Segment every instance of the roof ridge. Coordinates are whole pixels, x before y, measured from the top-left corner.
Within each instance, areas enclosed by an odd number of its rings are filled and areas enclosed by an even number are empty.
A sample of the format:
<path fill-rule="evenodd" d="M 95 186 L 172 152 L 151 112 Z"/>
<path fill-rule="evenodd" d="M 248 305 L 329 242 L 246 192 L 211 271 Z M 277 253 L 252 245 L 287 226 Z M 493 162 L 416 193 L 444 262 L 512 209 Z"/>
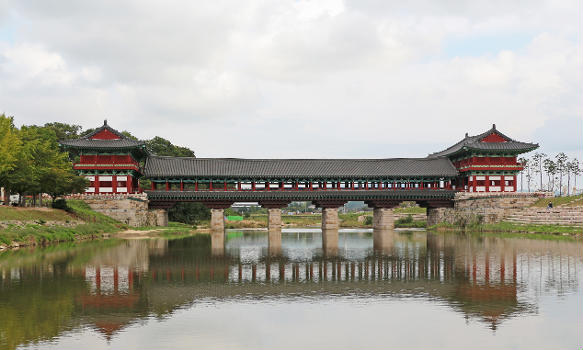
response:
<path fill-rule="evenodd" d="M 122 139 L 129 139 L 128 137 L 124 135 L 120 132 L 118 130 L 114 129 L 107 124 L 107 119 L 105 119 L 103 125 L 92 132 L 79 138 L 82 139 L 89 139 L 93 136 L 104 130 L 107 130 L 113 133 Z"/>
<path fill-rule="evenodd" d="M 367 162 L 372 162 L 400 160 L 430 161 L 432 161 L 447 157 L 441 156 L 432 158 L 422 157 L 407 157 L 385 158 L 246 158 L 224 157 L 188 157 L 176 156 L 154 155 L 150 155 L 149 158 L 158 158 L 169 159 L 186 160 L 209 161 L 254 161 L 258 162 L 271 161 L 344 161 Z"/>

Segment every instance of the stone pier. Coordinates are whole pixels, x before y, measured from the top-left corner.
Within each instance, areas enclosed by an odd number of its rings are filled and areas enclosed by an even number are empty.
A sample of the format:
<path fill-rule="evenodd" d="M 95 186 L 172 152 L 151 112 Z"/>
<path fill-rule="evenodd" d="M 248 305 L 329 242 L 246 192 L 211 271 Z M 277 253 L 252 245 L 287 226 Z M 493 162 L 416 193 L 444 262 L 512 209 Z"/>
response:
<path fill-rule="evenodd" d="M 259 203 L 263 208 L 267 208 L 268 212 L 268 231 L 277 230 L 281 230 L 282 223 L 281 216 L 281 209 L 287 207 L 291 201 L 271 200 L 267 200 L 265 201 L 260 201 Z"/>
<path fill-rule="evenodd" d="M 339 225 L 338 208 L 322 208 L 322 230 L 337 230 L 339 227 Z"/>
<path fill-rule="evenodd" d="M 210 208 L 211 214 L 211 219 L 210 223 L 211 231 L 217 231 L 224 232 L 224 209 L 216 209 Z"/>
<path fill-rule="evenodd" d="M 268 208 L 268 229 L 269 231 L 278 230 L 281 232 L 282 223 L 281 214 L 281 209 L 279 208 Z"/>
<path fill-rule="evenodd" d="M 384 230 L 392 230 L 394 227 L 394 217 L 392 209 L 393 208 L 399 205 L 399 201 L 376 200 L 364 201 L 369 207 L 373 208 L 373 229 Z"/>
<path fill-rule="evenodd" d="M 344 205 L 347 201 L 331 200 L 326 200 L 324 201 L 313 201 L 313 204 L 322 209 L 322 230 L 338 230 L 339 227 L 338 208 Z"/>
<path fill-rule="evenodd" d="M 373 213 L 373 229 L 382 230 L 389 230 L 394 228 L 394 221 L 393 210 L 388 208 L 381 207 L 377 208 L 374 208 Z"/>

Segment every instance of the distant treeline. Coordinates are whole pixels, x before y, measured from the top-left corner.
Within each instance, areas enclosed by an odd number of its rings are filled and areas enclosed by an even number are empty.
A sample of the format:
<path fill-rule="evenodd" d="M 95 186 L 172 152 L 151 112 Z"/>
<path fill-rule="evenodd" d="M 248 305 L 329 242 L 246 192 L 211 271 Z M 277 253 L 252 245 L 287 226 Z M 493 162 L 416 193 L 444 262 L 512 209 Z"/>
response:
<path fill-rule="evenodd" d="M 535 153 L 531 158 L 521 158 L 517 160 L 525 167 L 521 174 L 521 191 L 523 191 L 525 186 L 528 193 L 532 190 L 540 190 L 556 192 L 560 195 L 571 195 L 571 188 L 576 188 L 576 184 L 577 176 L 581 175 L 580 163 L 577 158 L 569 159 L 565 153 L 561 152 L 552 157 L 544 153 Z"/>
<path fill-rule="evenodd" d="M 1 114 L 0 119 L 0 185 L 9 194 L 20 194 L 20 205 L 24 205 L 25 197 L 31 197 L 30 205 L 42 205 L 40 198 L 43 193 L 50 195 L 54 199 L 60 196 L 72 193 L 82 193 L 89 184 L 83 177 L 77 176 L 73 170 L 72 165 L 76 158 L 76 154 L 69 154 L 58 145 L 59 140 L 80 138 L 90 133 L 96 129 L 84 129 L 79 125 L 54 122 L 47 123 L 42 126 L 32 125 L 27 125 L 17 128 L 14 123 L 14 118 Z M 145 141 L 148 151 L 153 154 L 169 156 L 195 157 L 194 151 L 188 148 L 174 145 L 169 141 L 158 136 Z M 197 206 L 190 208 L 186 206 L 177 209 L 175 218 L 171 213 L 171 219 L 184 222 L 193 222 L 197 221 L 189 216 L 189 212 L 194 212 L 196 217 L 201 217 L 200 210 L 204 211 L 202 218 L 207 218 L 206 208 L 202 209 Z M 122 131 L 124 135 L 137 140 L 130 132 Z"/>

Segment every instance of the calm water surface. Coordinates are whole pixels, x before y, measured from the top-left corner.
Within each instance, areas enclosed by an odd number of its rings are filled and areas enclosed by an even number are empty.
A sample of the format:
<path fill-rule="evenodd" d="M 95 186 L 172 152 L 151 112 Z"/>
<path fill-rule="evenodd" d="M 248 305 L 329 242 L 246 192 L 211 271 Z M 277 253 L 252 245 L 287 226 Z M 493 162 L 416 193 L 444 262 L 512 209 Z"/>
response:
<path fill-rule="evenodd" d="M 269 244 L 267 232 L 228 231 L 224 247 L 205 235 L 171 239 L 115 240 L 0 253 L 0 349 L 153 349 L 170 348 L 249 349 L 348 348 L 384 349 L 388 348 L 479 349 L 581 349 L 582 287 L 582 242 L 407 232 L 340 231 L 338 247 L 322 247 L 322 234 L 319 230 L 283 232 L 281 242 Z"/>

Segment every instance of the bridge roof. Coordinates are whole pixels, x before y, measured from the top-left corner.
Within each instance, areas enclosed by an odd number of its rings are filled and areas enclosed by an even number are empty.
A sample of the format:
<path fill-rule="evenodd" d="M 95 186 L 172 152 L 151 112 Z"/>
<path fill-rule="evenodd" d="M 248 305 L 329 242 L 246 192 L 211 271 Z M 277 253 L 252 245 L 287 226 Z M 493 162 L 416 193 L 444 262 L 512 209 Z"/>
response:
<path fill-rule="evenodd" d="M 275 179 L 292 178 L 347 178 L 362 179 L 366 178 L 417 177 L 455 177 L 457 173 L 456 169 L 448 158 L 404 158 L 382 159 L 248 159 L 226 158 L 202 158 L 151 156 L 146 161 L 144 172 L 147 177 L 187 177 L 210 178 L 239 178 L 260 179 L 271 178 Z"/>
<path fill-rule="evenodd" d="M 433 153 L 428 156 L 428 158 L 434 158 L 454 155 L 461 152 L 475 150 L 475 151 L 492 152 L 525 153 L 533 150 L 539 147 L 538 144 L 522 142 L 514 140 L 497 130 L 495 123 L 491 129 L 478 135 L 472 136 L 465 135 L 464 139 L 450 147 L 442 151 Z M 495 135 L 499 137 L 499 141 L 493 142 L 484 141 L 489 135 Z"/>

